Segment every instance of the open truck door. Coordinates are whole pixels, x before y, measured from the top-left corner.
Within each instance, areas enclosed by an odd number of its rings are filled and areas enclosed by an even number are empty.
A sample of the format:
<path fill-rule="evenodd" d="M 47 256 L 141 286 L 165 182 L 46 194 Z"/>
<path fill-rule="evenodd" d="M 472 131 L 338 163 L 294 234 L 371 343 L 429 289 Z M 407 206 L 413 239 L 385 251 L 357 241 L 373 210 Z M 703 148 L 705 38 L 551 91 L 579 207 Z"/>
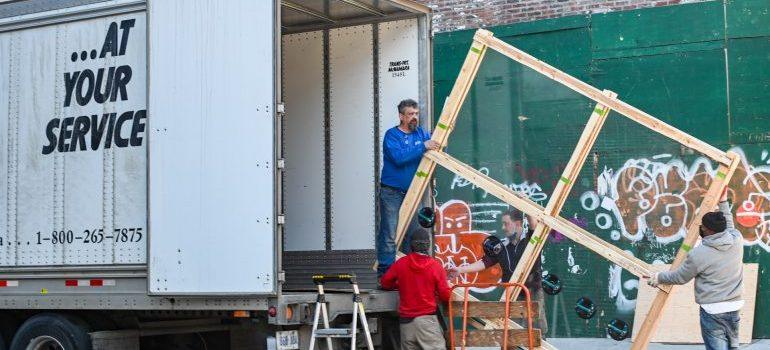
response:
<path fill-rule="evenodd" d="M 147 5 L 149 138 L 148 159 L 149 293 L 156 295 L 239 295 L 276 293 L 275 134 L 275 2 L 246 0 L 149 0 Z"/>

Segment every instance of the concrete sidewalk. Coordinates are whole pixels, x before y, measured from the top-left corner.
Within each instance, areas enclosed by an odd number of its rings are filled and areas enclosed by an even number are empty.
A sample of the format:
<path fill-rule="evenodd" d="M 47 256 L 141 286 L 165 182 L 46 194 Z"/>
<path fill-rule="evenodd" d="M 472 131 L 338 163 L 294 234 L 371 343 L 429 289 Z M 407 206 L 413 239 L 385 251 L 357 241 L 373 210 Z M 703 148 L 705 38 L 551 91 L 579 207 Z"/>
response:
<path fill-rule="evenodd" d="M 617 341 L 611 339 L 593 338 L 549 338 L 548 342 L 560 349 L 580 349 L 589 350 L 597 349 L 620 350 L 630 349 L 631 345 L 631 340 Z M 670 344 L 662 344 L 654 343 L 649 346 L 648 350 L 704 350 L 705 348 L 702 344 L 694 345 Z M 740 347 L 741 350 L 765 350 L 770 349 L 770 339 L 755 339 L 751 344 L 747 344 Z"/>
<path fill-rule="evenodd" d="M 549 338 L 548 342 L 561 350 L 571 350 L 575 349 L 588 350 L 626 350 L 631 348 L 631 340 L 617 341 L 611 339 L 595 338 Z M 664 344 L 652 343 L 647 350 L 703 350 L 706 348 L 701 344 L 694 345 L 670 344 Z M 755 339 L 751 344 L 741 345 L 740 350 L 765 350 L 770 349 L 770 339 Z M 468 347 L 467 350 L 483 350 L 498 349 L 500 348 L 476 347 Z"/>

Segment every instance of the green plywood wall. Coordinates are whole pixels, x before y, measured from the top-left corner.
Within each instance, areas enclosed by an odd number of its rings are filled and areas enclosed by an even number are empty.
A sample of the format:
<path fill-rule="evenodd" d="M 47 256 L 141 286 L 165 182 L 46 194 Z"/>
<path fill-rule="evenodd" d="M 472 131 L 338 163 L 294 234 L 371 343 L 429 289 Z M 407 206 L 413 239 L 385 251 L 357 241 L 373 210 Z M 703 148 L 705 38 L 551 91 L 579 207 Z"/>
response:
<path fill-rule="evenodd" d="M 736 212 L 740 212 L 739 227 L 746 238 L 745 261 L 761 263 L 754 337 L 770 338 L 770 315 L 762 311 L 770 308 L 770 107 L 770 2 L 763 0 L 731 0 L 555 19 L 490 28 L 496 36 L 599 88 L 614 90 L 622 99 L 723 150 L 735 149 L 747 160 L 731 183 Z M 708 184 L 714 165 L 699 155 L 616 114 L 612 112 L 561 214 L 647 262 L 670 262 L 679 246 L 681 235 L 701 189 Z M 545 205 L 595 103 L 491 51 L 482 65 L 446 151 Z M 632 322 L 638 283 L 635 277 L 557 234 L 552 236 L 544 251 L 544 269 L 564 280 L 564 291 L 556 297 L 547 297 L 548 336 L 606 337 L 605 325 L 614 317 Z M 445 170 L 437 170 L 435 198 L 443 210 L 437 234 L 455 237 L 440 253 L 443 260 L 477 256 L 478 232 L 501 234 L 499 213 L 506 208 L 505 204 Z M 434 105 L 439 112 L 458 72 L 472 39 L 473 30 L 438 34 L 434 41 Z M 588 321 L 579 319 L 574 312 L 575 301 L 582 296 L 590 297 L 597 305 L 596 317 Z M 492 298 L 496 293 L 482 293 L 478 296 Z"/>

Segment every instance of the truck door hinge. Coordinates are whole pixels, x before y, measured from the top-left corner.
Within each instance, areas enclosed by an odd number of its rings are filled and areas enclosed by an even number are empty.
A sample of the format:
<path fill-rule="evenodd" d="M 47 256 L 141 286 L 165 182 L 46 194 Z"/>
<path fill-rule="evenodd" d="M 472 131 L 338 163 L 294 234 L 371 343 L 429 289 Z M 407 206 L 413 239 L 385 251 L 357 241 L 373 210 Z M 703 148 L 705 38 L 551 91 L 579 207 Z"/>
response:
<path fill-rule="evenodd" d="M 285 159 L 281 158 L 277 160 L 277 168 L 280 169 L 284 169 L 285 167 Z"/>
<path fill-rule="evenodd" d="M 285 224 L 285 215 L 278 215 L 277 218 L 277 223 L 281 225 Z"/>
<path fill-rule="evenodd" d="M 285 115 L 285 104 L 282 102 L 281 102 L 276 105 L 276 112 L 281 116 Z"/>
<path fill-rule="evenodd" d="M 278 282 L 281 283 L 285 283 L 286 279 L 286 275 L 284 271 L 279 271 L 278 274 Z"/>

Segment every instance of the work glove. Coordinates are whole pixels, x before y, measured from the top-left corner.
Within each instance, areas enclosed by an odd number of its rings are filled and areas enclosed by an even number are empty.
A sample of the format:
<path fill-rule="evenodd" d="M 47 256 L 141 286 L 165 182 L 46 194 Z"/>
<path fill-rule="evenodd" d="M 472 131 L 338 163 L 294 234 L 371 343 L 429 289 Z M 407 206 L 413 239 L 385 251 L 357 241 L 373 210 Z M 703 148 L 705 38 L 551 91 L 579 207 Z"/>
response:
<path fill-rule="evenodd" d="M 657 288 L 659 284 L 659 282 L 658 277 L 659 273 L 655 273 L 647 280 L 647 284 L 652 287 L 655 288 Z"/>

